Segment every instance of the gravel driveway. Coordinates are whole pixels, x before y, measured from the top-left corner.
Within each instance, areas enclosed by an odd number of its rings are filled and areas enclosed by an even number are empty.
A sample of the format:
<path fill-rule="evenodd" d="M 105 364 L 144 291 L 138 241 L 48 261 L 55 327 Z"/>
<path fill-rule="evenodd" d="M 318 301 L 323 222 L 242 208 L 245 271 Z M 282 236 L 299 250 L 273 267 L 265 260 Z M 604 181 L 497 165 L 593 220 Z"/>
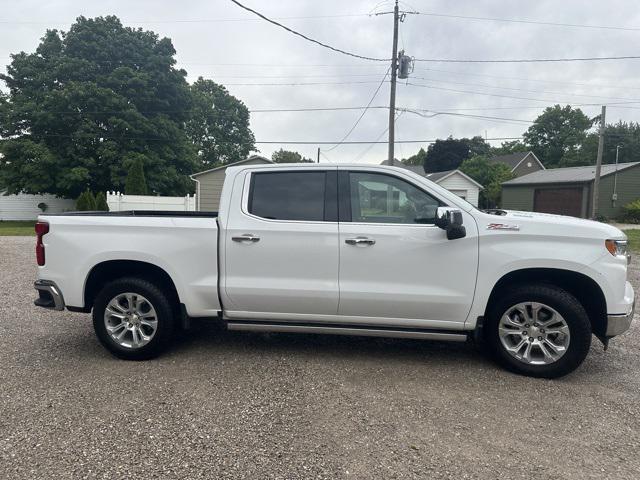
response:
<path fill-rule="evenodd" d="M 492 365 L 470 345 L 326 336 L 254 335 L 220 331 L 207 325 L 200 326 L 161 359 L 140 363 L 114 360 L 96 341 L 88 315 L 46 311 L 33 307 L 35 270 L 32 238 L 0 236 L 0 479 L 128 478 L 448 478 L 511 479 L 608 478 L 631 479 L 640 476 L 640 322 L 637 315 L 632 330 L 612 343 L 607 353 L 595 339 L 590 356 L 577 372 L 560 380 L 539 380 L 515 376 Z M 640 272 L 636 264 L 631 277 L 637 289 L 640 285 Z"/>

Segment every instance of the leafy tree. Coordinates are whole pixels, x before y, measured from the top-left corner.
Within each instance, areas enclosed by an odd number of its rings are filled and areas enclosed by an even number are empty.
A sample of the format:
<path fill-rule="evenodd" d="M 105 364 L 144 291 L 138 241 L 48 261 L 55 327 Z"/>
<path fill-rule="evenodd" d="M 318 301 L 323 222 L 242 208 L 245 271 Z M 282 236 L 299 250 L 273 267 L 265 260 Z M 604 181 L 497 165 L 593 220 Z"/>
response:
<path fill-rule="evenodd" d="M 635 122 L 624 122 L 620 121 L 615 124 L 607 124 L 605 127 L 605 133 L 603 155 L 603 164 L 611 164 L 615 163 L 616 157 L 616 147 L 620 144 L 619 157 L 619 163 L 640 161 L 640 124 Z M 598 133 L 589 133 L 580 148 L 578 155 L 573 160 L 573 165 L 585 165 L 594 164 L 597 158 L 598 140 Z"/>
<path fill-rule="evenodd" d="M 578 108 L 575 109 L 568 105 L 564 107 L 557 105 L 547 108 L 535 121 L 524 134 L 524 141 L 547 168 L 575 164 L 577 159 L 581 158 L 580 151 L 581 145 L 585 142 L 589 130 L 597 119 L 591 119 Z M 595 162 L 595 158 L 587 162 L 587 164 Z"/>
<path fill-rule="evenodd" d="M 423 149 L 425 148 L 420 148 L 420 150 L 414 155 L 408 158 L 402 160 L 402 162 L 406 165 L 422 165 L 424 166 L 427 154 L 427 152 Z"/>
<path fill-rule="evenodd" d="M 47 192 L 75 198 L 87 187 L 96 191 L 123 188 L 127 171 L 126 159 L 131 154 L 143 154 L 148 160 L 147 180 L 153 190 L 165 194 L 185 194 L 194 187 L 188 177 L 196 167 L 195 149 L 186 135 L 185 126 L 190 117 L 192 95 L 185 79 L 186 71 L 175 69 L 175 51 L 170 40 L 152 32 L 123 26 L 116 16 L 88 19 L 80 16 L 67 32 L 48 29 L 34 53 L 14 53 L 6 74 L 0 74 L 8 89 L 8 97 L 0 100 L 0 179 L 11 193 L 23 191 L 29 193 Z"/>
<path fill-rule="evenodd" d="M 486 143 L 482 137 L 477 136 L 470 139 L 468 138 L 455 139 L 451 136 L 445 140 L 439 139 L 428 147 L 424 163 L 424 168 L 427 173 L 450 170 L 458 168 L 462 163 L 466 159 L 476 155 L 484 155 L 490 152 L 490 145 Z"/>
<path fill-rule="evenodd" d="M 109 211 L 108 202 L 107 204 L 106 196 L 104 192 L 98 192 L 98 193 L 95 198 L 96 207 L 94 208 L 98 211 Z"/>
<path fill-rule="evenodd" d="M 79 211 L 96 211 L 96 200 L 91 191 L 88 189 L 81 193 L 76 202 L 76 209 Z"/>
<path fill-rule="evenodd" d="M 490 153 L 497 156 L 500 155 L 504 155 L 521 152 L 526 152 L 530 150 L 528 146 L 523 143 L 519 140 L 515 140 L 513 141 L 508 141 L 502 142 L 500 147 L 492 147 Z"/>
<path fill-rule="evenodd" d="M 515 177 L 507 165 L 500 163 L 491 163 L 487 156 L 475 156 L 475 157 L 465 160 L 459 169 L 485 187 L 480 191 L 480 205 L 486 208 L 494 208 L 500 206 L 502 187 L 502 183 Z"/>
<path fill-rule="evenodd" d="M 125 194 L 132 195 L 147 195 L 148 191 L 144 171 L 143 156 L 137 155 L 132 162 L 126 179 L 125 188 Z"/>
<path fill-rule="evenodd" d="M 303 157 L 299 152 L 285 150 L 281 149 L 277 151 L 272 154 L 272 161 L 276 163 L 315 163 L 312 159 Z"/>
<path fill-rule="evenodd" d="M 245 159 L 251 151 L 255 150 L 255 138 L 249 126 L 249 112 L 244 103 L 228 93 L 225 87 L 212 81 L 200 78 L 190 87 L 193 103 L 191 119 L 186 124 L 187 134 L 196 147 L 199 161 L 199 168 L 204 169 Z"/>

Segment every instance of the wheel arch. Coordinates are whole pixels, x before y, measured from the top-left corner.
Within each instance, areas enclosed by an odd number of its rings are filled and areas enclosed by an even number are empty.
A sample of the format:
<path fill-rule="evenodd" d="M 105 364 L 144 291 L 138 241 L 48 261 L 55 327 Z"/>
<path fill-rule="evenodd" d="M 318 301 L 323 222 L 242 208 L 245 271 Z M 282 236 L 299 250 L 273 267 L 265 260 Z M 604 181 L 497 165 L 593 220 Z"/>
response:
<path fill-rule="evenodd" d="M 155 284 L 167 294 L 171 303 L 176 306 L 180 306 L 180 298 L 174 282 L 170 275 L 166 271 L 160 267 L 151 263 L 137 260 L 107 260 L 93 266 L 86 278 L 83 297 L 84 301 L 84 309 L 89 312 L 92 308 L 96 297 L 102 287 L 108 282 L 119 278 L 130 277 L 142 278 Z"/>
<path fill-rule="evenodd" d="M 606 298 L 600 286 L 591 277 L 575 271 L 550 268 L 525 268 L 509 272 L 502 276 L 494 286 L 488 299 L 484 314 L 487 316 L 491 307 L 502 292 L 517 285 L 537 283 L 551 285 L 561 288 L 572 294 L 584 307 L 589 317 L 593 333 L 597 336 L 601 337 L 605 335 L 606 327 Z"/>

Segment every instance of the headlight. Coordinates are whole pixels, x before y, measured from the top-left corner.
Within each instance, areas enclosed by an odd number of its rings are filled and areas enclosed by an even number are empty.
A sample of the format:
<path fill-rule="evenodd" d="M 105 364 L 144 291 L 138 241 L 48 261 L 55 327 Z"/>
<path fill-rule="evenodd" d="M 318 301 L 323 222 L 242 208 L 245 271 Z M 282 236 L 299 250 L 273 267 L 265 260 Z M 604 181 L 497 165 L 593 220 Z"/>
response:
<path fill-rule="evenodd" d="M 605 245 L 607 249 L 612 255 L 617 256 L 627 256 L 627 247 L 628 243 L 627 240 L 609 240 L 611 239 L 605 241 Z"/>

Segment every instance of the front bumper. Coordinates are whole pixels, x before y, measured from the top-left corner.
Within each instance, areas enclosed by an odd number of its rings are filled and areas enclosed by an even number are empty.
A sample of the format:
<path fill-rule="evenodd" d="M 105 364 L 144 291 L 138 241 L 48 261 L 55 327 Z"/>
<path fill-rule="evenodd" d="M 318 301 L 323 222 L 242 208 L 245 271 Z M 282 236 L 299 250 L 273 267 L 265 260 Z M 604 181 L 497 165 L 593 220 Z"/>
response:
<path fill-rule="evenodd" d="M 607 316 L 607 323 L 605 336 L 609 338 L 622 334 L 629 329 L 634 316 L 635 311 L 636 299 L 631 285 L 627 282 L 627 291 L 625 296 L 630 300 L 628 311 L 623 314 L 612 314 Z"/>
<path fill-rule="evenodd" d="M 65 302 L 61 291 L 54 282 L 46 280 L 37 280 L 34 284 L 34 288 L 38 291 L 39 297 L 34 302 L 35 305 L 41 307 L 60 311 L 65 309 Z"/>

